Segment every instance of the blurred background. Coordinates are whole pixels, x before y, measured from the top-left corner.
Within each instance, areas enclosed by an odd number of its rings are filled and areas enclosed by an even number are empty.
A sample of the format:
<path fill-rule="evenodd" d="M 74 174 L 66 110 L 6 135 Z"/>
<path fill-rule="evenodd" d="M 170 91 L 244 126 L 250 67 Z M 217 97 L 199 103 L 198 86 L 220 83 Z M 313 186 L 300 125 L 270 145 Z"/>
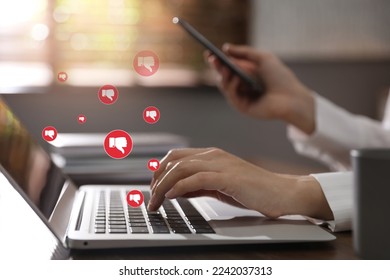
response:
<path fill-rule="evenodd" d="M 59 132 L 106 132 L 118 128 L 133 132 L 169 132 L 187 137 L 192 147 L 216 146 L 242 157 L 254 160 L 281 161 L 297 166 L 296 173 L 300 172 L 299 166 L 310 167 L 313 171 L 326 170 L 324 166 L 296 154 L 286 138 L 285 124 L 275 121 L 263 121 L 253 120 L 241 115 L 229 106 L 214 85 L 214 78 L 203 61 L 202 48 L 178 27 L 171 22 L 173 16 L 180 16 L 187 20 L 219 47 L 224 42 L 247 44 L 272 51 L 282 58 L 304 83 L 323 96 L 353 112 L 381 119 L 381 105 L 390 85 L 390 0 L 278 0 L 104 0 L 13 0 L 0 2 L 0 91 L 4 98 L 40 141 L 41 130 L 48 125 L 55 126 Z M 141 77 L 132 69 L 133 58 L 140 50 L 152 50 L 160 57 L 160 69 L 151 77 Z M 100 103 L 97 97 L 98 89 L 105 84 L 116 85 L 119 90 L 119 101 L 109 106 Z M 142 118 L 143 109 L 151 105 L 160 108 L 161 120 L 155 125 L 147 125 Z M 57 72 L 67 72 L 68 80 L 62 83 L 57 80 Z M 88 121 L 81 126 L 77 121 L 78 114 L 84 114 Z"/>

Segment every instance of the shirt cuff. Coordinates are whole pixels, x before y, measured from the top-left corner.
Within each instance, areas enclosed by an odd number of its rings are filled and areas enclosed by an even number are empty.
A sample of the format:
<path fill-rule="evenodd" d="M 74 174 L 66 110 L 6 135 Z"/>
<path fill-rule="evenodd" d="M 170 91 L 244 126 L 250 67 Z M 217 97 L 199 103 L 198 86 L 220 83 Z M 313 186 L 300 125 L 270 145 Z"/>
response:
<path fill-rule="evenodd" d="M 322 188 L 323 192 L 332 211 L 334 219 L 333 221 L 322 221 L 328 224 L 328 225 L 332 231 L 342 231 L 351 230 L 352 226 L 353 193 L 353 172 L 332 172 L 334 173 L 311 174 L 320 184 Z"/>

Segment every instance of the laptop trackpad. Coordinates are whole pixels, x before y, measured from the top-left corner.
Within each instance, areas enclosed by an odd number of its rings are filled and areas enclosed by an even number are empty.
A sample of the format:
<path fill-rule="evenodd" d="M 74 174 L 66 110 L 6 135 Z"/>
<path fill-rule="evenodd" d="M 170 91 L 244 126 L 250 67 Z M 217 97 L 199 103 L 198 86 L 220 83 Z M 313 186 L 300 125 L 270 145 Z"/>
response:
<path fill-rule="evenodd" d="M 231 219 L 235 217 L 264 217 L 263 215 L 256 211 L 243 208 L 236 207 L 222 202 L 216 199 L 208 197 L 200 197 L 202 198 L 190 199 L 193 204 L 196 207 L 211 220 L 224 220 Z"/>

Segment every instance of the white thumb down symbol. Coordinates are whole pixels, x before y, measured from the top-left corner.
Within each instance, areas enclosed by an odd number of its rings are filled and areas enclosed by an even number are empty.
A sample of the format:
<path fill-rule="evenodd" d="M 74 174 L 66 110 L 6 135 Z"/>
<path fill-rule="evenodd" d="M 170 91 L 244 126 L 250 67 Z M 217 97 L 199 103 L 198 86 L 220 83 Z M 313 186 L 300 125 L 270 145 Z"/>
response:
<path fill-rule="evenodd" d="M 154 110 L 150 111 L 146 111 L 146 117 L 150 117 L 151 118 L 155 121 L 157 116 L 157 112 Z"/>
<path fill-rule="evenodd" d="M 149 167 L 154 168 L 152 169 L 157 169 L 158 167 L 158 162 L 154 161 L 152 161 L 149 163 Z"/>
<path fill-rule="evenodd" d="M 53 139 L 55 134 L 54 130 L 45 130 L 44 135 L 47 136 L 48 136 L 52 139 Z"/>
<path fill-rule="evenodd" d="M 130 194 L 129 199 L 132 201 L 134 201 L 138 204 L 140 204 L 141 197 L 140 194 Z"/>
<path fill-rule="evenodd" d="M 127 142 L 126 137 L 110 137 L 109 140 L 109 147 L 111 148 L 115 148 L 119 150 L 123 155 L 125 152 L 124 147 L 127 147 Z"/>
<path fill-rule="evenodd" d="M 153 57 L 151 56 L 147 56 L 145 57 L 138 57 L 137 62 L 137 66 L 144 66 L 149 72 L 153 72 L 153 71 L 152 67 L 155 66 L 155 62 Z"/>
<path fill-rule="evenodd" d="M 103 89 L 102 92 L 102 96 L 105 97 L 105 96 L 112 101 L 113 101 L 113 98 L 115 94 L 115 91 L 112 89 Z"/>

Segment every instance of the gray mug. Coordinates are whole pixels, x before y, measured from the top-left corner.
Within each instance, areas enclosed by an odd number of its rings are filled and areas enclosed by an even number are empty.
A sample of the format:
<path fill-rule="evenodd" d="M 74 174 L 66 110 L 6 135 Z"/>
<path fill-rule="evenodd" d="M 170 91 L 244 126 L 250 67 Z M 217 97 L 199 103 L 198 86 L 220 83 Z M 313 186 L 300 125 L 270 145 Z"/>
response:
<path fill-rule="evenodd" d="M 354 194 L 353 229 L 353 238 L 354 248 L 360 258 L 367 259 L 390 259 L 390 149 L 360 149 L 351 151 L 351 156 L 354 175 Z"/>

